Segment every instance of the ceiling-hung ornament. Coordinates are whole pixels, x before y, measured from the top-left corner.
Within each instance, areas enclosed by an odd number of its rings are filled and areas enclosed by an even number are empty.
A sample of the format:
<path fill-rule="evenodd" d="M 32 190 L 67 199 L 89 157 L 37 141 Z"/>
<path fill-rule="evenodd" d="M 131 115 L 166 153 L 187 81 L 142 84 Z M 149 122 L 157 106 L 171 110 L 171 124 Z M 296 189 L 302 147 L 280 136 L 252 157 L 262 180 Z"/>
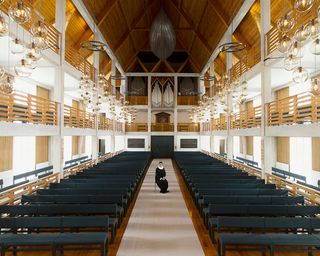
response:
<path fill-rule="evenodd" d="M 233 41 L 231 38 L 231 42 L 228 42 L 223 44 L 219 46 L 219 52 L 229 52 L 229 53 L 242 51 L 243 50 L 247 47 L 246 46 L 244 43 L 237 41 Z M 232 39 L 232 34 L 234 31 L 234 27 L 233 25 L 235 16 L 235 12 L 234 1 L 232 1 L 233 13 L 231 17 L 232 17 L 231 28 L 231 37 Z"/>
<path fill-rule="evenodd" d="M 84 49 L 92 51 L 99 52 L 105 51 L 106 44 L 102 42 L 97 40 L 93 40 L 87 39 L 89 40 L 85 40 L 81 42 L 80 43 L 80 47 Z M 96 24 L 94 21 L 94 27 L 93 31 L 94 39 L 95 39 L 96 33 Z M 93 10 L 95 14 L 96 12 L 96 2 L 98 1 L 94 1 L 94 3 Z"/>
<path fill-rule="evenodd" d="M 23 24 L 29 21 L 30 20 L 32 15 L 31 8 L 21 0 L 18 0 L 18 1 L 11 5 L 8 13 L 11 18 L 17 23 L 19 24 Z"/>
<path fill-rule="evenodd" d="M 150 37 L 150 44 L 152 52 L 160 59 L 163 60 L 167 59 L 173 52 L 175 48 L 176 44 L 176 35 L 173 26 L 171 22 L 163 10 L 160 10 L 160 11 L 154 20 L 152 24 L 149 37 Z"/>

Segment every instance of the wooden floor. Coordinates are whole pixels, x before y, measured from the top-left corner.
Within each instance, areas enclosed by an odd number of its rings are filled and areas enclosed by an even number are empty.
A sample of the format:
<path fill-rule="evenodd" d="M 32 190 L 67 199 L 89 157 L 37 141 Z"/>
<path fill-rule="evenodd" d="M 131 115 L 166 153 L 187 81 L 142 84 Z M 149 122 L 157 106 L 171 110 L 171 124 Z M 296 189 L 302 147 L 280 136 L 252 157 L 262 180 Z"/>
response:
<path fill-rule="evenodd" d="M 217 250 L 212 244 L 207 231 L 189 193 L 185 184 L 179 172 L 177 171 L 175 164 L 173 164 L 176 170 L 175 173 L 182 193 L 186 204 L 188 209 L 189 215 L 193 223 L 201 244 L 206 256 L 217 256 Z M 109 246 L 109 252 L 108 256 L 116 256 L 121 242 L 122 237 L 126 228 L 131 213 L 134 206 L 132 203 L 128 213 L 128 214 L 118 232 L 116 240 L 114 244 Z M 94 251 L 66 251 L 65 254 L 67 256 L 99 256 L 100 254 L 98 250 Z M 227 253 L 227 256 L 260 256 L 262 253 L 254 252 L 249 252 L 233 251 Z M 49 252 L 18 252 L 18 256 L 49 256 L 52 254 L 48 251 Z M 290 253 L 286 252 L 284 253 L 277 253 L 274 255 L 281 256 L 306 256 L 308 253 Z M 320 256 L 320 253 L 314 253 L 313 256 Z M 11 253 L 7 253 L 6 256 L 12 255 Z M 137 195 L 135 199 L 136 201 Z"/>

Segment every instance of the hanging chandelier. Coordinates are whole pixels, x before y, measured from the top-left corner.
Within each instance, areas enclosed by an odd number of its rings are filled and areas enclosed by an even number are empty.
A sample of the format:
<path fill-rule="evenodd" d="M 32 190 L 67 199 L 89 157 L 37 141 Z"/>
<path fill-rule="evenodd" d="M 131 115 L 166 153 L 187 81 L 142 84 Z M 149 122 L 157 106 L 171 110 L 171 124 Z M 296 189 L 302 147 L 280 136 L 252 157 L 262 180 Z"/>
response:
<path fill-rule="evenodd" d="M 13 91 L 13 78 L 8 75 L 9 76 L 4 76 L 4 77 L 0 83 L 0 92 L 4 93 L 5 94 L 11 94 Z"/>
<path fill-rule="evenodd" d="M 29 21 L 30 20 L 32 15 L 31 8 L 25 4 L 22 0 L 18 0 L 18 1 L 10 6 L 9 9 L 8 13 L 11 18 L 17 23 L 19 24 L 23 24 Z"/>
<path fill-rule="evenodd" d="M 2 37 L 8 35 L 9 29 L 8 23 L 4 17 L 0 14 L 0 37 Z"/>

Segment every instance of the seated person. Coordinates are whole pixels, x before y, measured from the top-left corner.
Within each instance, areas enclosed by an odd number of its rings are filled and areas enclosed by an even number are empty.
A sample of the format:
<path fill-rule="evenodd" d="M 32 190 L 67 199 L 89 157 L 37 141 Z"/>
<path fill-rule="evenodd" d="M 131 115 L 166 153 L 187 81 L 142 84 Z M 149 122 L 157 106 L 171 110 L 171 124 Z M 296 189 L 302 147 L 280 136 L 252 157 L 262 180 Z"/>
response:
<path fill-rule="evenodd" d="M 166 173 L 162 162 L 159 162 L 159 163 L 156 169 L 155 181 L 158 186 L 160 189 L 160 193 L 165 193 L 170 192 L 166 189 L 168 189 L 168 181 L 166 179 Z"/>

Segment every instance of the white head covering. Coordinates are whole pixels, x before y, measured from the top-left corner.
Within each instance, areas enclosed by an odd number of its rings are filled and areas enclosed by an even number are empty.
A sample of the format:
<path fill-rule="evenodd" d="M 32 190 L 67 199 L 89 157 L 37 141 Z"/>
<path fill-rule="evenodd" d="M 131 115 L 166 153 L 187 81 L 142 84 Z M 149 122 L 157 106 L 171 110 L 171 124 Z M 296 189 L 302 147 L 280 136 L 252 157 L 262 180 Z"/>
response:
<path fill-rule="evenodd" d="M 163 164 L 164 163 L 160 162 L 159 161 L 158 168 L 162 170 L 163 168 L 164 170 Z"/>

